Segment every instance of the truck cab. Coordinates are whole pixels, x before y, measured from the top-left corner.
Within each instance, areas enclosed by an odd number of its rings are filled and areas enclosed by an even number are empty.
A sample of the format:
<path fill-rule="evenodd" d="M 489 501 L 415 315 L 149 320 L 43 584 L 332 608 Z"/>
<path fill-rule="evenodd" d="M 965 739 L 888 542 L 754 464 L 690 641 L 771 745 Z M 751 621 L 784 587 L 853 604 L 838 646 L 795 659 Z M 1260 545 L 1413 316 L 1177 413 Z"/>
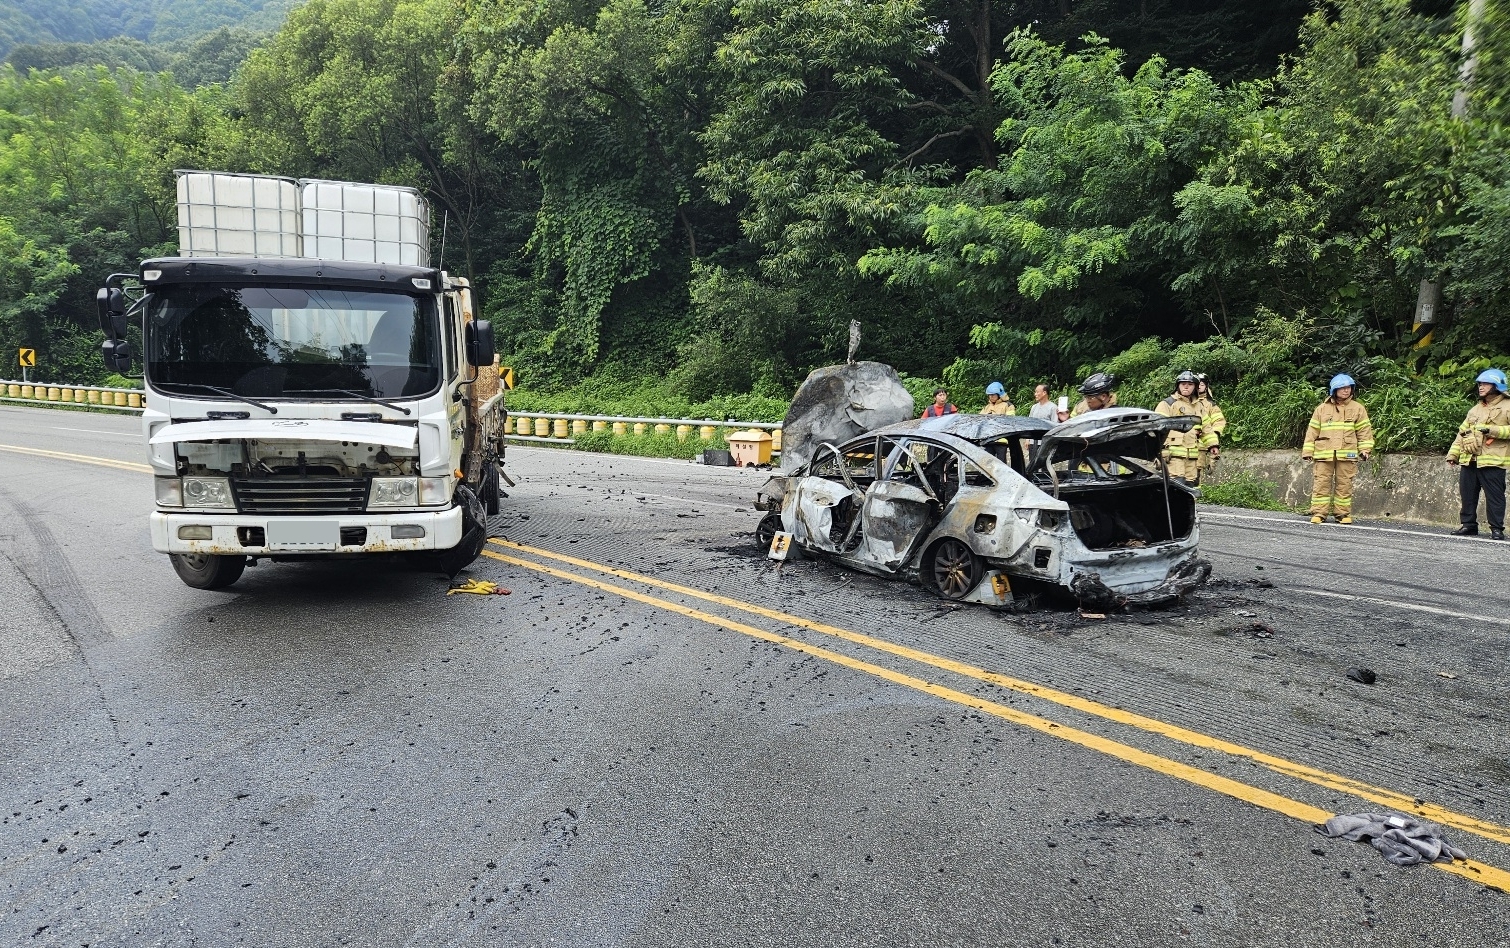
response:
<path fill-rule="evenodd" d="M 181 579 L 197 588 L 222 588 L 236 581 L 249 561 L 402 552 L 425 554 L 451 576 L 476 558 L 486 540 L 486 516 L 499 508 L 504 421 L 490 326 L 474 317 L 469 283 L 432 267 L 295 258 L 215 256 L 145 260 L 137 274 L 113 274 L 99 294 L 107 366 L 119 371 L 134 364 L 125 331 L 139 318 L 146 393 L 143 425 L 155 481 L 155 508 L 149 519 L 154 550 L 169 554 Z"/>

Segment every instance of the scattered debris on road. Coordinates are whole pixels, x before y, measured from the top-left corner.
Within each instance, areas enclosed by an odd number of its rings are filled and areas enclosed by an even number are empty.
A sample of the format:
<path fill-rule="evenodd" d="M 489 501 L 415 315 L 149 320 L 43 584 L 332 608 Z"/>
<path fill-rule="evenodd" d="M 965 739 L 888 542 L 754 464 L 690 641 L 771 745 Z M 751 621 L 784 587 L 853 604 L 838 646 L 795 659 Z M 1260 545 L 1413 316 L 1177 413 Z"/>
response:
<path fill-rule="evenodd" d="M 1349 815 L 1336 815 L 1314 829 L 1321 835 L 1355 841 L 1367 841 L 1390 863 L 1397 866 L 1409 866 L 1423 863 L 1450 862 L 1468 859 L 1465 852 L 1453 845 L 1443 836 L 1439 827 L 1399 813 L 1378 814 L 1361 813 Z"/>
<path fill-rule="evenodd" d="M 1349 679 L 1368 685 L 1373 685 L 1377 679 L 1376 673 L 1370 669 L 1362 667 L 1349 669 L 1346 674 Z"/>
<path fill-rule="evenodd" d="M 459 593 L 481 595 L 511 595 L 511 590 L 498 586 L 495 582 L 473 579 L 464 582 L 452 584 L 446 593 L 447 596 Z"/>
<path fill-rule="evenodd" d="M 1447 679 L 1452 679 L 1454 680 L 1458 678 L 1457 674 L 1445 671 L 1438 672 L 1438 676 Z"/>

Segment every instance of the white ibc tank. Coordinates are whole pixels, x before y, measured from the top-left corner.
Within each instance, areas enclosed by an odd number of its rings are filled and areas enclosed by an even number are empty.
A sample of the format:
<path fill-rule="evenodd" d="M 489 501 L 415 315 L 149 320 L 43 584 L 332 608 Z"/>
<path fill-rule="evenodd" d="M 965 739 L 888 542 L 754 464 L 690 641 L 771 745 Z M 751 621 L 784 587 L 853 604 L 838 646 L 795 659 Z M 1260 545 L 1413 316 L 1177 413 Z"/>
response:
<path fill-rule="evenodd" d="M 303 255 L 299 215 L 300 200 L 298 184 L 294 179 L 270 176 L 193 171 L 177 171 L 177 190 L 180 254 L 187 257 L 228 256 L 298 257 Z"/>
<path fill-rule="evenodd" d="M 322 259 L 420 266 L 429 266 L 429 205 L 417 191 L 411 188 L 306 179 L 301 179 L 303 255 Z"/>

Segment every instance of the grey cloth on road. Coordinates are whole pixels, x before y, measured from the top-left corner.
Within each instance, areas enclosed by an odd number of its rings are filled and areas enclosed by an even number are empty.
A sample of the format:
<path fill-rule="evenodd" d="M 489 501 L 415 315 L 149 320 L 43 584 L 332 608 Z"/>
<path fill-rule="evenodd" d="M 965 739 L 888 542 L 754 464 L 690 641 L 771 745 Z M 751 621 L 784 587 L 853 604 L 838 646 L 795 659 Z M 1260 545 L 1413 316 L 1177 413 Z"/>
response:
<path fill-rule="evenodd" d="M 1361 813 L 1334 816 L 1315 829 L 1322 835 L 1356 841 L 1367 840 L 1391 865 L 1404 866 L 1435 862 L 1451 862 L 1457 859 L 1467 859 L 1467 855 L 1444 838 L 1439 827 L 1402 814 Z"/>

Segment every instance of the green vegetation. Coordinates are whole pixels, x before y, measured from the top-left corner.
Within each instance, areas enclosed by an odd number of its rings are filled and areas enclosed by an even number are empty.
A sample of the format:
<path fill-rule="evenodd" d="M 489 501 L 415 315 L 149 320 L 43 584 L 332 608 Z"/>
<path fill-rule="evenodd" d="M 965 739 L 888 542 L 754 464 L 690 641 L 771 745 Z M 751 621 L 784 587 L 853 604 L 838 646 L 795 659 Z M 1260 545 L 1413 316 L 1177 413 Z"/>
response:
<path fill-rule="evenodd" d="M 1288 506 L 1278 499 L 1278 485 L 1247 470 L 1242 470 L 1217 482 L 1202 483 L 1200 501 L 1208 504 L 1264 510 L 1295 512 L 1301 509 Z"/>
<path fill-rule="evenodd" d="M 297 0 L 10 0 L 0 8 L 0 58 L 23 44 L 34 50 L 61 45 L 77 47 L 123 39 L 145 45 L 190 41 L 225 28 L 241 28 L 259 33 L 276 29 Z"/>
<path fill-rule="evenodd" d="M 409 184 L 432 198 L 448 269 L 469 274 L 523 389 L 512 396 L 521 408 L 752 420 L 776 419 L 808 370 L 843 359 L 851 318 L 864 324 L 859 357 L 893 363 L 918 397 L 942 380 L 967 410 L 999 378 L 1024 411 L 1036 381 L 1065 394 L 1092 367 L 1118 373 L 1123 404 L 1153 404 L 1186 366 L 1211 374 L 1238 447 L 1292 446 L 1333 372 L 1357 376 L 1386 450 L 1440 450 L 1466 406 L 1473 371 L 1510 351 L 1510 3 L 1488 0 L 1470 89 L 1460 79 L 1467 2 L 1434 0 L 1280 0 L 1272 4 L 1170 0 L 875 0 L 695 0 L 673 5 L 622 0 L 308 0 L 263 40 L 252 36 L 292 6 L 279 0 L 160 0 L 102 8 L 96 0 L 46 7 L 24 0 L 5 19 L 14 38 L 84 44 L 19 47 L 0 73 L 0 349 L 37 347 L 43 376 L 87 382 L 101 377 L 91 295 L 103 276 L 175 247 L 172 168 L 195 167 Z M 1442 287 L 1439 321 L 1429 347 L 1411 326 L 1418 286 L 1429 277 Z M 47 14 L 68 36 L 14 25 Z"/>

